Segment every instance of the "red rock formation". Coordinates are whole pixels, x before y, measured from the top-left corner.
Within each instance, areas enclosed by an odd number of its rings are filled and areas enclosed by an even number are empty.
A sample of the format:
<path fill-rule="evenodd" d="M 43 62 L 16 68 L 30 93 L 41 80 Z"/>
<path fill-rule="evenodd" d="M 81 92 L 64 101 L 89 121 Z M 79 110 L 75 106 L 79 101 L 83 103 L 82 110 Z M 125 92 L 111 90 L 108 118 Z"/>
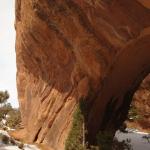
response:
<path fill-rule="evenodd" d="M 49 149 L 59 150 L 63 150 L 67 138 L 72 124 L 72 115 L 75 110 L 77 105 L 82 98 L 87 104 L 88 115 L 86 119 L 86 125 L 88 132 L 87 139 L 90 143 L 94 142 L 95 137 L 99 130 L 110 130 L 115 131 L 125 119 L 134 92 L 142 80 L 150 71 L 150 11 L 148 2 L 140 0 L 62 0 L 16 0 L 16 23 L 15 25 L 17 34 L 16 43 L 17 67 L 17 81 L 19 101 L 24 127 L 24 138 L 30 142 L 43 143 L 48 145 Z"/>
<path fill-rule="evenodd" d="M 140 86 L 136 92 L 135 93 L 133 97 L 132 104 L 131 102 L 131 107 L 129 112 L 129 116 L 131 119 L 126 120 L 128 127 L 132 128 L 136 128 L 141 131 L 144 131 L 150 133 L 150 73 L 142 82 Z"/>

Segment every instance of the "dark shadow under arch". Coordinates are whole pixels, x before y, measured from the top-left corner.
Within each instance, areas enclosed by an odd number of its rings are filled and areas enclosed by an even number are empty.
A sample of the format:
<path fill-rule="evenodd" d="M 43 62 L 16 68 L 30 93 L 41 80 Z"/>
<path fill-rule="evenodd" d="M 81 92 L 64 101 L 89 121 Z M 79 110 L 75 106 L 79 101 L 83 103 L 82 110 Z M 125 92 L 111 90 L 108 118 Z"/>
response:
<path fill-rule="evenodd" d="M 93 106 L 91 107 L 91 111 L 88 117 L 87 125 L 88 131 L 88 137 L 89 141 L 95 141 L 96 134 L 100 131 L 107 131 L 109 130 L 114 133 L 122 124 L 126 118 L 133 95 L 139 86 L 142 81 L 150 72 L 150 54 L 149 49 L 150 45 L 149 38 L 150 40 L 150 35 L 145 35 L 134 42 L 134 41 L 130 44 L 129 44 L 123 49 L 114 63 L 108 75 L 106 80 L 104 81 L 104 85 L 102 89 L 99 93 L 99 95 L 95 100 Z"/>

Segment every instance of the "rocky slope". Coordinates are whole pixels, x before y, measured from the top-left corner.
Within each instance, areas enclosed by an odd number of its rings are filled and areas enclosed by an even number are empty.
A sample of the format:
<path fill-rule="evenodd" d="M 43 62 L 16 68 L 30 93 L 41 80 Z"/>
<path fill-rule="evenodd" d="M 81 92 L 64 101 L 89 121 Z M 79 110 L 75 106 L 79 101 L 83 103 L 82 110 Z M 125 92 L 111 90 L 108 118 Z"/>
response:
<path fill-rule="evenodd" d="M 131 104 L 132 106 L 129 112 L 129 114 L 133 119 L 129 121 L 127 121 L 127 123 L 128 127 L 132 128 L 136 128 L 142 131 L 144 131 L 150 133 L 150 73 L 143 81 L 140 86 L 136 92 L 133 97 L 133 100 Z"/>
<path fill-rule="evenodd" d="M 149 2 L 142 0 L 62 0 L 16 0 L 16 21 L 15 26 L 17 35 L 16 42 L 17 68 L 17 81 L 19 101 L 24 128 L 21 132 L 14 133 L 14 136 L 25 139 L 30 142 L 43 143 L 50 149 L 57 150 L 63 150 L 65 146 L 65 142 L 72 128 L 73 115 L 79 103 L 83 100 L 86 107 L 86 115 L 84 121 L 85 127 L 88 132 L 86 139 L 89 143 L 94 144 L 96 135 L 99 131 L 105 131 L 109 129 L 113 132 L 118 129 L 126 117 L 133 94 L 143 79 L 150 71 L 150 54 L 149 50 L 150 46 L 150 7 Z"/>

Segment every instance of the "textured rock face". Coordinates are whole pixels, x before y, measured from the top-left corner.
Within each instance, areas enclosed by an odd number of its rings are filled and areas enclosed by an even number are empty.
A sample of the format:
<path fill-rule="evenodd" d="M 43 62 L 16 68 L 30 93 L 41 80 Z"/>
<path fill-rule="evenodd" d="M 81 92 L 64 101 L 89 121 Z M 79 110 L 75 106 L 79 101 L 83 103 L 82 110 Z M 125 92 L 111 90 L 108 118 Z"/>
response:
<path fill-rule="evenodd" d="M 88 131 L 87 140 L 92 144 L 99 130 L 105 130 L 110 129 L 114 131 L 119 127 L 126 117 L 131 100 L 134 92 L 142 80 L 150 71 L 150 8 L 149 2 L 142 0 L 60 0 L 16 0 L 16 23 L 15 25 L 17 34 L 16 43 L 17 67 L 17 81 L 19 101 L 24 129 L 21 135 L 30 142 L 45 143 L 50 149 L 59 150 L 63 150 L 67 138 L 72 124 L 72 116 L 79 101 L 84 100 L 87 104 L 88 115 L 86 119 L 86 127 Z"/>
<path fill-rule="evenodd" d="M 136 128 L 138 129 L 149 133 L 150 131 L 150 73 L 143 81 L 138 89 L 135 93 L 133 97 L 132 104 L 131 102 L 132 110 L 131 108 L 129 115 L 130 113 L 129 117 L 130 115 L 133 119 L 128 121 L 127 123 L 130 128 Z"/>

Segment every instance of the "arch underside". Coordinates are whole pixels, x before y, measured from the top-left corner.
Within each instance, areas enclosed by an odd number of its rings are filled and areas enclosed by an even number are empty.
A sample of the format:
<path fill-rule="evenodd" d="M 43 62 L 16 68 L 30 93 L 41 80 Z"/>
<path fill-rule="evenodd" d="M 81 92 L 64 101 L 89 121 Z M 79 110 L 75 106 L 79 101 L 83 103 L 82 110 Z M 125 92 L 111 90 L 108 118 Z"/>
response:
<path fill-rule="evenodd" d="M 143 80 L 150 72 L 150 35 L 146 35 L 146 36 L 140 38 L 131 44 L 127 45 L 120 53 L 111 68 L 109 73 L 108 73 L 107 77 L 104 81 L 103 86 L 92 106 L 90 114 L 87 123 L 88 121 L 89 135 L 89 139 L 94 139 L 93 137 L 100 131 L 109 131 L 109 130 L 113 132 L 117 130 L 127 118 L 128 110 L 129 110 L 133 95 Z"/>
<path fill-rule="evenodd" d="M 16 33 L 17 82 L 19 102 L 22 116 L 22 121 L 24 126 L 23 133 L 19 135 L 19 139 L 23 134 L 23 138 L 30 142 L 43 143 L 55 150 L 63 150 L 67 138 L 72 126 L 73 115 L 79 102 L 83 99 L 87 104 L 87 110 L 88 114 L 85 119 L 86 126 L 88 130 L 88 141 L 94 141 L 97 133 L 101 130 L 105 131 L 109 129 L 115 132 L 125 119 L 131 102 L 132 96 L 138 86 L 144 78 L 150 71 L 150 9 L 143 4 L 144 0 L 101 0 L 97 1 L 89 0 L 57 0 L 53 1 L 47 0 L 16 0 Z"/>

